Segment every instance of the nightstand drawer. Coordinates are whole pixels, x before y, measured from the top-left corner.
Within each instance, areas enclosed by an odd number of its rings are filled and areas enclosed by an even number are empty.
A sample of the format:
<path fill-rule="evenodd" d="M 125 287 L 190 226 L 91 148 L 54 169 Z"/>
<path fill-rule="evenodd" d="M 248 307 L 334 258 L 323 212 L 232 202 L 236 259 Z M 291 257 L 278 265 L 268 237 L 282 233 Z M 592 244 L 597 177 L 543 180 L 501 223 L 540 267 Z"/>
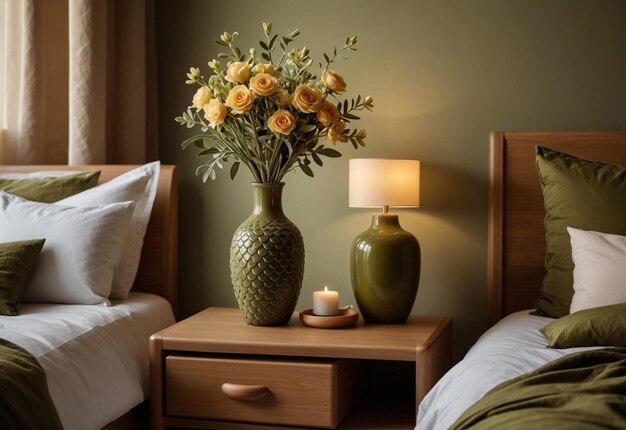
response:
<path fill-rule="evenodd" d="M 237 358 L 201 356 L 170 355 L 166 359 L 165 382 L 166 402 L 166 415 L 173 416 L 290 425 L 300 425 L 335 428 L 347 411 L 357 390 L 353 382 L 361 379 L 354 375 L 358 367 L 355 361 L 344 359 L 327 359 Z"/>

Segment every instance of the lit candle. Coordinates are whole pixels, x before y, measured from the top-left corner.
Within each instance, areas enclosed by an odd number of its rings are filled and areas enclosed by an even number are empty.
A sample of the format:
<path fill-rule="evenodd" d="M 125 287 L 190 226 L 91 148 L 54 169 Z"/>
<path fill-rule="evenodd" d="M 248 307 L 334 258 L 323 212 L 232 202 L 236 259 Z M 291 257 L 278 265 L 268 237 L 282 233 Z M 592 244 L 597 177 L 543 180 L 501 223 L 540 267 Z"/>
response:
<path fill-rule="evenodd" d="M 327 286 L 325 286 L 324 291 L 315 291 L 313 294 L 313 314 L 316 315 L 328 315 L 326 316 L 338 315 L 338 291 L 329 291 Z"/>

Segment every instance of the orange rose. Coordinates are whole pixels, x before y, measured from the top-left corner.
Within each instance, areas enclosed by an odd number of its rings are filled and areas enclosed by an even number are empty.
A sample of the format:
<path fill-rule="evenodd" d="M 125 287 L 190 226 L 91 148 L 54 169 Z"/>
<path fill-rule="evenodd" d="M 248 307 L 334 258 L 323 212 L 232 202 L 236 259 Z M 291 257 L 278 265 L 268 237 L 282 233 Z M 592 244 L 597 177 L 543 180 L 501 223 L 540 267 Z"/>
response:
<path fill-rule="evenodd" d="M 314 113 L 318 111 L 323 100 L 321 92 L 307 85 L 301 84 L 296 89 L 293 95 L 292 105 L 304 113 Z"/>
<path fill-rule="evenodd" d="M 275 133 L 279 133 L 285 135 L 289 135 L 296 125 L 296 119 L 289 111 L 285 110 L 277 110 L 268 120 L 268 126 L 271 131 Z"/>
<path fill-rule="evenodd" d="M 276 78 L 267 73 L 260 73 L 250 79 L 250 89 L 259 95 L 264 96 L 269 96 L 273 94 L 279 90 L 278 82 Z"/>
<path fill-rule="evenodd" d="M 203 107 L 204 113 L 204 118 L 209 122 L 211 127 L 214 128 L 218 125 L 223 123 L 227 115 L 227 109 L 225 105 L 216 99 L 212 99 Z"/>
<path fill-rule="evenodd" d="M 327 133 L 327 137 L 331 142 L 334 146 L 336 143 L 336 141 L 347 142 L 348 140 L 347 136 L 344 135 L 343 132 L 346 127 L 346 123 L 340 120 L 338 120 L 331 125 L 328 129 Z"/>
<path fill-rule="evenodd" d="M 322 73 L 322 82 L 324 86 L 328 89 L 332 91 L 339 92 L 346 90 L 346 84 L 342 76 L 336 72 L 332 70 L 328 69 Z"/>
<path fill-rule="evenodd" d="M 225 104 L 232 109 L 233 114 L 241 114 L 251 109 L 252 106 L 255 99 L 255 95 L 244 85 L 238 85 L 231 89 L 226 99 Z"/>
<path fill-rule="evenodd" d="M 229 64 L 225 78 L 227 81 L 237 83 L 244 83 L 248 78 L 250 73 L 250 69 L 249 65 L 245 62 L 234 62 Z"/>
<path fill-rule="evenodd" d="M 340 115 L 338 109 L 335 104 L 327 101 L 324 101 L 321 105 L 320 109 L 317 113 L 317 118 L 319 122 L 326 126 L 328 126 L 338 120 Z"/>
<path fill-rule="evenodd" d="M 209 88 L 205 86 L 201 86 L 194 95 L 192 103 L 195 108 L 200 109 L 204 107 L 212 98 L 211 92 Z"/>

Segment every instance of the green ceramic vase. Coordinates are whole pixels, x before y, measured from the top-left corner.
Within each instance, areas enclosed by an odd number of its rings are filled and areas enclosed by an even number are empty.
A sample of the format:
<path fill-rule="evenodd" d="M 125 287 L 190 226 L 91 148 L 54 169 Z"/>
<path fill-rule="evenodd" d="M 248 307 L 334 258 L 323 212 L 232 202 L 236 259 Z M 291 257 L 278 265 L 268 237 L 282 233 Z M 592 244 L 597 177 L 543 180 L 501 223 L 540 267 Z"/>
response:
<path fill-rule="evenodd" d="M 304 269 L 304 244 L 300 231 L 285 215 L 282 208 L 282 190 L 285 183 L 253 183 L 254 209 L 250 217 L 243 222 L 234 233 L 230 251 L 230 259 L 231 279 L 239 306 L 246 322 L 251 325 L 262 326 L 284 325 L 289 321 L 297 303 L 302 284 Z"/>
<path fill-rule="evenodd" d="M 412 309 L 417 293 L 420 273 L 421 257 L 419 243 L 413 235 L 401 228 L 397 214 L 380 214 L 373 216 L 371 227 L 356 237 L 351 250 L 351 279 L 356 301 L 365 321 L 371 323 L 402 323 L 406 321 Z"/>

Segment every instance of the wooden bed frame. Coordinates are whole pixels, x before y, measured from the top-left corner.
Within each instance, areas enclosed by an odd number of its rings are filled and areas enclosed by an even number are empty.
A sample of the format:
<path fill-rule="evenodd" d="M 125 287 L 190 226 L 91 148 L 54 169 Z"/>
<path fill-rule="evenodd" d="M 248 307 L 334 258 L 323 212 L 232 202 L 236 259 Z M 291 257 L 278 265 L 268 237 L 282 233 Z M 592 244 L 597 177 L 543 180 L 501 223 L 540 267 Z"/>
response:
<path fill-rule="evenodd" d="M 542 132 L 538 133 L 506 132 L 493 132 L 491 136 L 490 178 L 488 229 L 488 313 L 490 326 L 512 312 L 533 308 L 545 273 L 544 261 L 546 248 L 545 238 L 543 197 L 535 164 L 535 145 L 543 146 L 589 159 L 626 165 L 626 132 Z"/>
<path fill-rule="evenodd" d="M 168 300 L 176 317 L 178 302 L 177 274 L 178 252 L 178 175 L 176 166 L 166 165 L 161 165 L 157 192 L 150 219 L 144 239 L 140 264 L 134 286 L 133 291 L 147 292 L 161 296 Z M 99 183 L 108 181 L 138 166 L 130 165 L 90 165 L 82 166 L 50 165 L 39 165 L 35 166 L 0 166 L 0 173 L 24 173 L 48 170 L 101 170 Z M 146 401 L 115 421 L 106 426 L 105 430 L 139 429 L 148 427 L 149 408 Z"/>

